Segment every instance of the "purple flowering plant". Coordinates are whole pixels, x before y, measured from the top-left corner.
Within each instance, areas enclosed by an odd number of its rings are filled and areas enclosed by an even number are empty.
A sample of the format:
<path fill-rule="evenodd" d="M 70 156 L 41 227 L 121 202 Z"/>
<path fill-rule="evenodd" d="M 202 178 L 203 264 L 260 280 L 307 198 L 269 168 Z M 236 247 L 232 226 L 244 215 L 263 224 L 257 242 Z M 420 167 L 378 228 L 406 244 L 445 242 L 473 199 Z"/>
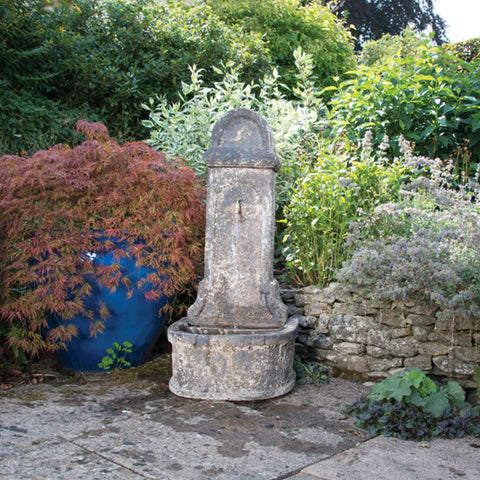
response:
<path fill-rule="evenodd" d="M 412 180 L 405 183 L 399 191 L 397 199 L 377 206 L 370 214 L 351 223 L 346 245 L 352 249 L 352 254 L 337 274 L 338 280 L 354 284 L 387 299 L 415 298 L 432 302 L 440 307 L 441 315 L 446 318 L 463 318 L 480 317 L 480 195 L 479 174 L 467 180 L 454 175 L 453 163 L 413 156 L 410 147 L 404 142 L 402 147 L 405 165 L 412 171 Z"/>

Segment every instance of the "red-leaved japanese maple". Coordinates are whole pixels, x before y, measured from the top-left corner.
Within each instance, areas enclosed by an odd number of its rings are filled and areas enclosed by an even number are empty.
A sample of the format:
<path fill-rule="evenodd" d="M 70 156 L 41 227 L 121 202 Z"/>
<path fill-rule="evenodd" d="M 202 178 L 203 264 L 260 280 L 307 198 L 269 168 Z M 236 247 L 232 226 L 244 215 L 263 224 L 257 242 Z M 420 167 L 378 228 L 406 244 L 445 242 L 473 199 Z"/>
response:
<path fill-rule="evenodd" d="M 84 300 L 92 290 L 84 275 L 90 274 L 112 290 L 122 282 L 130 288 L 129 279 L 122 276 L 119 265 L 95 266 L 86 252 L 100 252 L 107 248 L 114 250 L 116 258 L 128 254 L 135 258 L 138 265 L 150 266 L 154 272 L 145 281 L 150 285 L 146 294 L 147 300 L 184 291 L 196 277 L 196 266 L 203 254 L 205 189 L 197 180 L 192 170 L 180 162 L 167 160 L 164 154 L 142 143 L 126 143 L 122 146 L 110 139 L 106 127 L 100 124 L 79 121 L 76 129 L 85 134 L 87 140 L 78 146 L 57 145 L 45 151 L 39 151 L 28 158 L 5 156 L 0 159 L 0 331 L 4 333 L 7 347 L 15 351 L 22 350 L 31 356 L 65 347 L 77 330 L 67 320 L 80 313 L 89 317 L 92 336 L 101 331 L 109 313 L 102 307 L 96 313 L 86 311 Z M 57 328 L 46 330 L 49 315 L 58 315 L 67 321 Z M 117 247 L 112 238 L 128 243 L 127 252 Z"/>

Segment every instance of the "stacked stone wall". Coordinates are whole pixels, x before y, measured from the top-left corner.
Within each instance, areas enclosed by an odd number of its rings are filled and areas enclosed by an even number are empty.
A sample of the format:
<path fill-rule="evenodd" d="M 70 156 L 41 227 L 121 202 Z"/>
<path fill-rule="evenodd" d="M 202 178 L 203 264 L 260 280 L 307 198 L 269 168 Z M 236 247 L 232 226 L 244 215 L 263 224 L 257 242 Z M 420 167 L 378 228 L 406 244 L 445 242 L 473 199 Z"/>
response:
<path fill-rule="evenodd" d="M 333 283 L 326 288 L 312 287 L 284 291 L 282 297 L 289 309 L 290 315 L 298 320 L 300 326 L 297 341 L 297 350 L 301 355 L 318 360 L 347 374 L 355 375 L 361 378 L 376 380 L 384 378 L 394 372 L 407 367 L 416 366 L 434 375 L 454 379 L 466 387 L 475 387 L 474 371 L 479 368 L 480 332 L 480 319 L 441 319 L 435 306 L 411 300 L 392 302 L 382 302 L 353 288 L 337 283 Z"/>

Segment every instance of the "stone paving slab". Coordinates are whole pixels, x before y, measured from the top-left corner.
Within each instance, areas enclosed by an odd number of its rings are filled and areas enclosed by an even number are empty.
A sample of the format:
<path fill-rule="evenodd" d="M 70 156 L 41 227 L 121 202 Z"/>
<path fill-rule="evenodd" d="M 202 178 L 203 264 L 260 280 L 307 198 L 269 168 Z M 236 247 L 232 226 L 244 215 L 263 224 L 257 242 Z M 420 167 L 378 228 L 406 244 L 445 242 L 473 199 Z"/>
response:
<path fill-rule="evenodd" d="M 401 480 L 446 480 L 451 479 L 478 480 L 480 476 L 480 443 L 476 440 L 469 438 L 451 440 L 445 439 L 435 439 L 430 442 L 418 443 L 380 436 L 367 441 L 354 448 L 342 452 L 328 459 L 305 468 L 302 473 L 291 478 L 297 480 L 310 480 L 311 478 L 319 480 L 367 480 L 378 479 Z"/>
<path fill-rule="evenodd" d="M 141 388 L 137 385 L 109 383 L 107 376 L 87 384 L 22 386 L 16 391 L 0 396 L 0 457 L 3 467 L 0 471 L 0 478 L 19 480 L 32 478 L 51 479 L 132 479 L 145 478 L 163 480 L 266 480 L 295 474 L 311 463 L 331 456 L 356 444 L 361 434 L 342 412 L 345 398 L 359 397 L 362 390 L 357 384 L 334 379 L 328 386 L 298 386 L 292 394 L 272 400 L 239 403 L 189 400 L 173 395 L 163 386 L 148 384 Z"/>
<path fill-rule="evenodd" d="M 347 448 L 351 448 L 358 442 L 358 432 L 352 428 L 351 421 L 341 413 L 320 408 L 312 401 L 309 405 L 310 395 L 316 390 L 299 389 L 291 395 L 274 400 L 244 403 L 196 401 L 172 397 L 175 408 L 165 408 L 169 400 L 164 398 L 135 406 L 135 410 L 148 412 L 141 418 L 134 418 L 114 424 L 107 430 L 90 432 L 83 430 L 80 435 L 69 437 L 75 443 L 156 478 L 163 475 L 172 480 L 206 479 L 227 480 L 266 480 L 290 474 L 313 462 L 332 455 Z"/>
<path fill-rule="evenodd" d="M 7 480 L 101 480 L 107 479 L 124 480 L 141 480 L 145 477 L 92 453 L 59 438 L 23 446 L 18 445 L 14 453 L 0 454 L 0 478 Z"/>
<path fill-rule="evenodd" d="M 0 442 L 3 451 L 14 451 L 17 446 L 30 443 L 37 444 L 44 440 L 54 438 L 60 434 L 66 434 L 88 428 L 102 430 L 104 426 L 116 421 L 127 419 L 136 414 L 131 411 L 116 408 L 108 404 L 116 397 L 110 393 L 99 397 L 94 393 L 81 392 L 75 393 L 77 386 L 71 386 L 70 390 L 53 388 L 49 384 L 33 387 L 30 392 L 26 386 L 24 389 L 25 393 L 9 400 L 0 396 Z M 64 397 L 64 391 L 69 391 L 68 397 Z"/>

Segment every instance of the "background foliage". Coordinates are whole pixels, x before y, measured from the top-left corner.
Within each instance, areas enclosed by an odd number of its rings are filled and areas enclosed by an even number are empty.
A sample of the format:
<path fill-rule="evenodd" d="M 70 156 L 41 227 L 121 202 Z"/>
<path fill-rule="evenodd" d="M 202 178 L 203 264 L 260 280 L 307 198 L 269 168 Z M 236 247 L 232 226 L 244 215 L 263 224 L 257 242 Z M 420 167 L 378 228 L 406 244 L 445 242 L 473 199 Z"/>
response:
<path fill-rule="evenodd" d="M 141 124 L 142 110 L 139 104 L 153 94 L 163 94 L 170 98 L 174 97 L 183 80 L 188 78 L 187 65 L 195 64 L 204 69 L 205 81 L 210 82 L 218 78 L 212 66 L 232 60 L 247 79 L 258 78 L 270 69 L 270 59 L 259 35 L 242 32 L 235 26 L 227 26 L 205 5 L 188 5 L 184 2 L 162 2 L 115 0 L 61 2 L 52 9 L 48 0 L 19 0 L 14 2 L 0 1 L 0 18 L 2 33 L 0 44 L 0 85 L 3 97 L 0 109 L 0 118 L 5 121 L 3 138 L 0 142 L 0 153 L 19 153 L 22 149 L 31 152 L 40 147 L 44 148 L 54 143 L 73 140 L 69 128 L 79 118 L 86 117 L 108 123 L 113 136 L 125 139 L 142 138 L 145 134 Z"/>
<path fill-rule="evenodd" d="M 375 146 L 380 145 L 386 133 L 390 139 L 389 154 L 392 158 L 400 154 L 398 141 L 401 135 L 415 144 L 415 152 L 429 157 L 454 158 L 459 171 L 463 171 L 468 176 L 474 173 L 480 161 L 480 61 L 465 62 L 454 54 L 445 52 L 438 48 L 425 45 L 416 50 L 416 56 L 398 57 L 369 67 L 361 64 L 351 79 L 339 84 L 337 92 L 331 103 L 330 119 L 333 130 L 332 137 L 343 137 L 354 146 L 369 130 L 373 132 Z"/>
<path fill-rule="evenodd" d="M 211 6 L 220 18 L 230 25 L 239 26 L 244 32 L 260 34 L 268 49 L 272 63 L 277 67 L 283 82 L 291 88 L 295 85 L 296 72 L 293 53 L 298 47 L 312 56 L 314 66 L 313 71 L 318 86 L 324 87 L 330 85 L 335 76 L 341 76 L 355 65 L 351 35 L 328 9 L 315 0 L 303 7 L 303 2 L 296 0 L 240 0 L 233 2 L 229 0 L 207 0 L 206 4 Z"/>
<path fill-rule="evenodd" d="M 277 176 L 277 204 L 282 208 L 289 202 L 292 190 L 296 182 L 304 172 L 303 160 L 297 156 L 302 147 L 319 132 L 326 114 L 326 109 L 320 98 L 312 78 L 313 58 L 298 48 L 293 54 L 296 67 L 295 99 L 289 99 L 282 91 L 281 79 L 276 69 L 257 84 L 242 82 L 239 77 L 239 71 L 231 65 L 223 70 L 218 70 L 223 79 L 208 87 L 203 80 L 203 71 L 191 67 L 191 78 L 189 83 L 183 83 L 178 103 L 169 104 L 167 98 L 150 99 L 149 104 L 143 107 L 150 111 L 149 120 L 143 122 L 150 131 L 150 144 L 170 155 L 178 155 L 201 176 L 206 176 L 206 166 L 202 156 L 209 147 L 211 134 L 214 125 L 221 116 L 231 110 L 239 108 L 248 108 L 258 112 L 265 118 L 273 131 L 277 152 L 282 162 L 282 167 Z"/>
<path fill-rule="evenodd" d="M 452 53 L 457 56 L 461 59 L 467 62 L 471 62 L 476 59 L 480 58 L 480 38 L 476 38 L 457 43 L 445 44 L 444 47 L 447 51 Z"/>
<path fill-rule="evenodd" d="M 377 40 L 369 40 L 364 43 L 358 57 L 360 63 L 369 67 L 376 65 L 388 64 L 395 59 L 403 59 L 409 57 L 413 57 L 417 56 L 418 52 L 423 47 L 428 48 L 431 40 L 431 36 L 424 33 L 419 34 L 414 29 L 409 26 L 398 35 L 391 35 L 387 33 Z"/>
<path fill-rule="evenodd" d="M 445 33 L 445 21 L 434 12 L 434 0 L 329 0 L 323 0 L 323 4 L 328 4 L 332 11 L 340 18 L 345 20 L 347 24 L 353 25 L 358 49 L 367 40 L 378 40 L 383 34 L 398 35 L 411 24 L 418 33 L 430 28 L 434 33 L 435 42 L 439 44 L 446 40 Z"/>
<path fill-rule="evenodd" d="M 351 253 L 351 247 L 346 246 L 345 241 L 350 230 L 350 223 L 370 212 L 378 205 L 394 199 L 404 178 L 404 169 L 401 162 L 386 162 L 382 151 L 379 152 L 380 160 L 376 159 L 372 151 L 369 137 L 367 136 L 360 154 L 356 156 L 344 153 L 340 149 L 325 145 L 321 140 L 312 151 L 314 158 L 302 163 L 315 165 L 308 171 L 304 171 L 304 175 L 293 192 L 291 200 L 285 209 L 285 231 L 283 237 L 283 250 L 289 275 L 302 285 L 327 285 L 333 278 L 336 272 Z"/>

